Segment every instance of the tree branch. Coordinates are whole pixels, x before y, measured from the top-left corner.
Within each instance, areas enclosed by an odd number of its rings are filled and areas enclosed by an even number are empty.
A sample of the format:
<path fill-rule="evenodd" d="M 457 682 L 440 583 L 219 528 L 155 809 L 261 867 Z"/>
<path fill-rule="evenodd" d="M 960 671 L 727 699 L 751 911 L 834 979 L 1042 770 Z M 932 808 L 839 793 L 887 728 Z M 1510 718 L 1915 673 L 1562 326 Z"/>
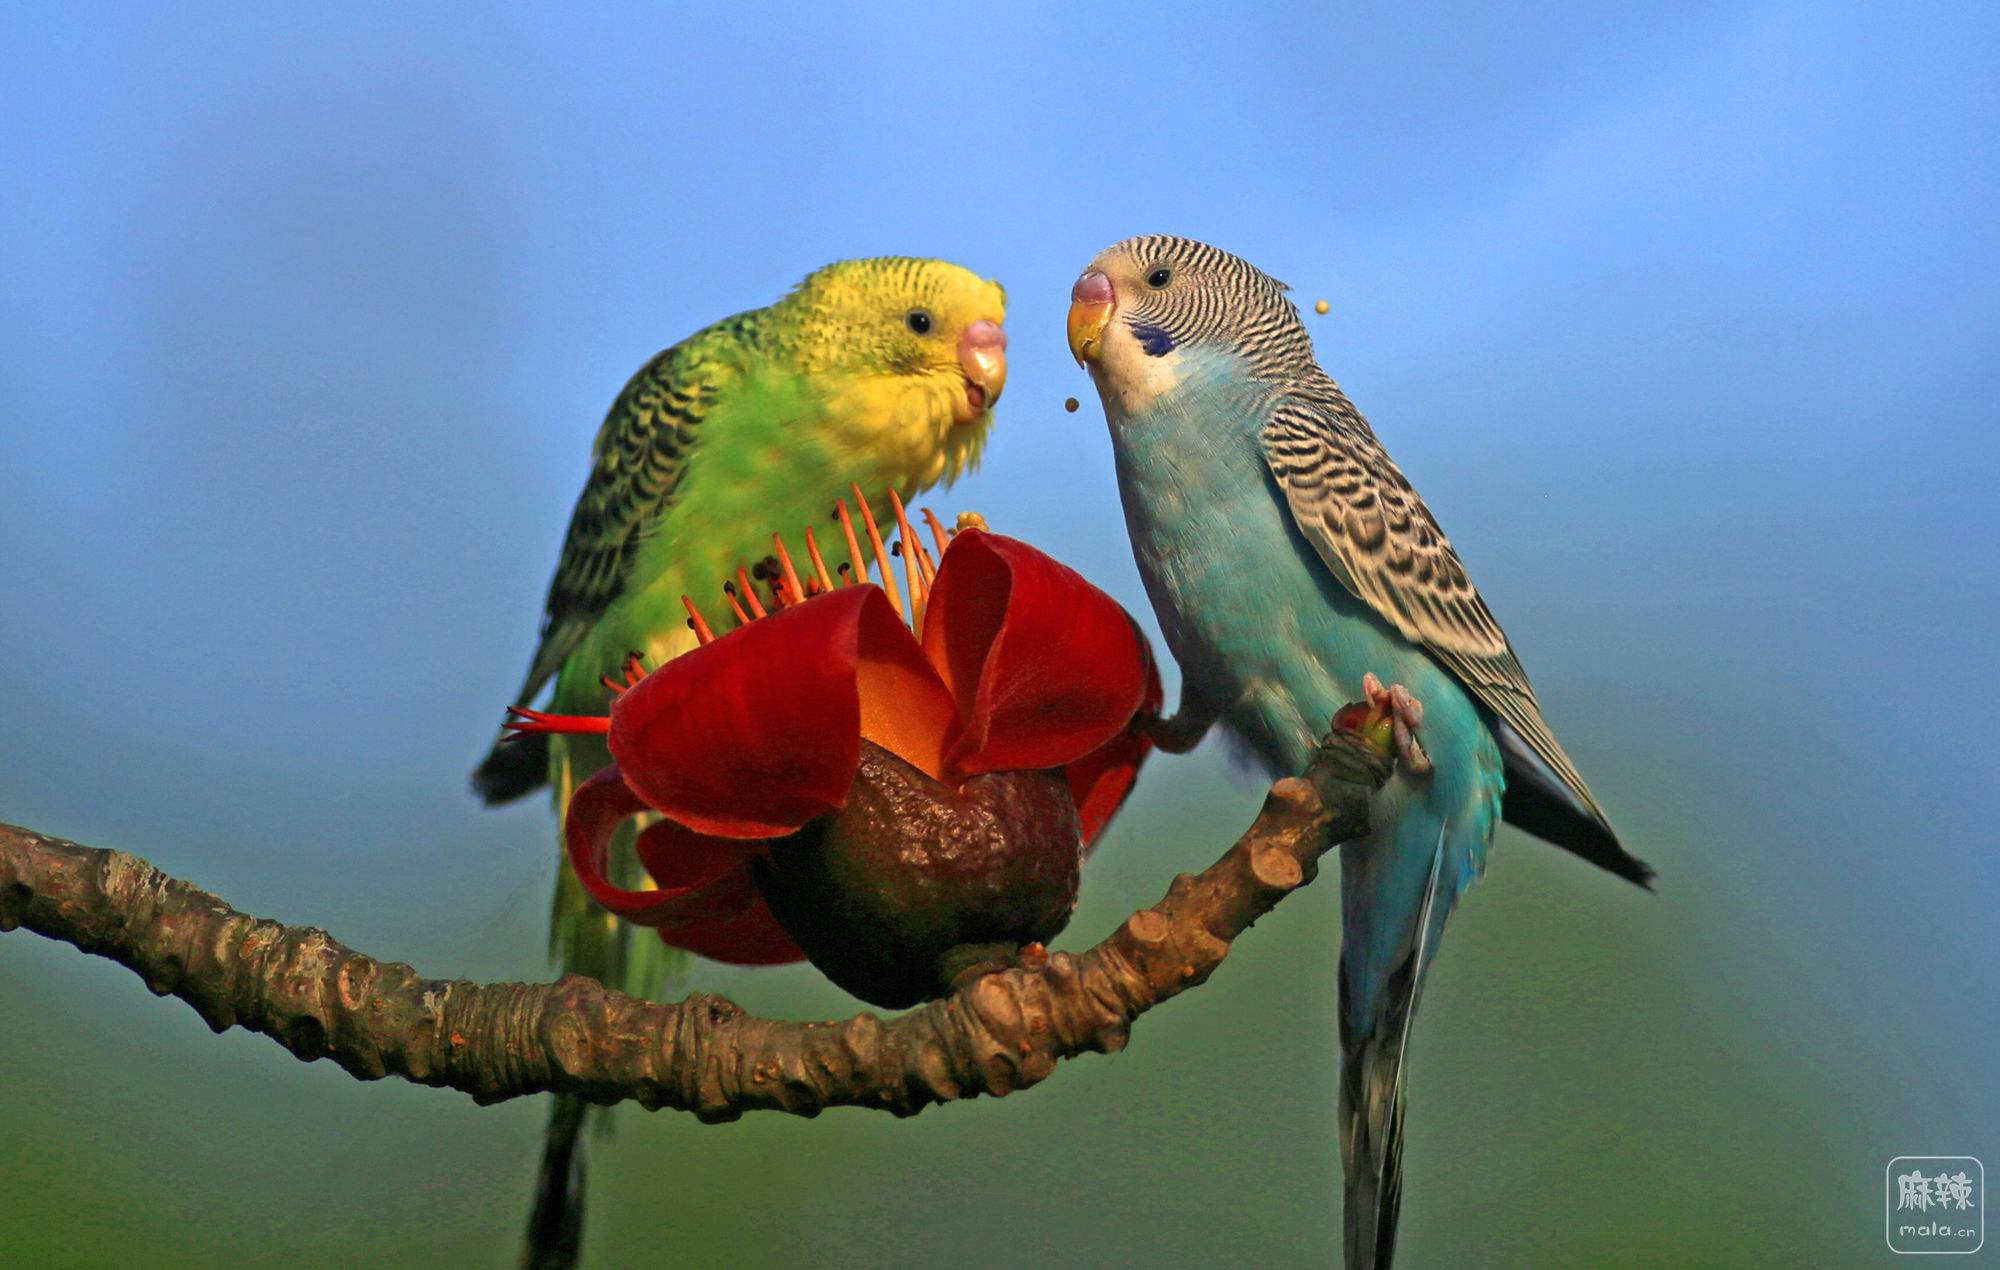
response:
<path fill-rule="evenodd" d="M 329 1058 L 360 1080 L 391 1076 L 463 1091 L 482 1105 L 538 1092 L 566 1092 L 602 1104 L 628 1099 L 721 1122 L 761 1108 L 810 1116 L 831 1105 L 865 1106 L 905 1117 L 931 1104 L 984 1094 L 999 1096 L 1044 1080 L 1064 1057 L 1121 1050 L 1139 1013 L 1207 979 L 1242 931 L 1316 873 L 1318 858 L 1334 843 L 1366 833 L 1368 796 L 1388 777 L 1389 764 L 1353 735 L 1336 732 L 1306 775 L 1274 785 L 1257 820 L 1223 857 L 1199 875 L 1176 877 L 1166 897 L 1081 955 L 1060 953 L 970 982 L 954 995 L 885 1021 L 868 1012 L 839 1023 L 780 1022 L 751 1016 L 724 997 L 699 992 L 674 1005 L 640 1001 L 573 974 L 547 986 L 426 980 L 402 963 L 381 963 L 342 946 L 322 930 L 254 918 L 136 858 L 0 824 L 0 932 L 21 926 L 134 969 L 153 992 L 186 1000 L 217 1033 L 235 1025 L 270 1036 L 303 1061 Z"/>

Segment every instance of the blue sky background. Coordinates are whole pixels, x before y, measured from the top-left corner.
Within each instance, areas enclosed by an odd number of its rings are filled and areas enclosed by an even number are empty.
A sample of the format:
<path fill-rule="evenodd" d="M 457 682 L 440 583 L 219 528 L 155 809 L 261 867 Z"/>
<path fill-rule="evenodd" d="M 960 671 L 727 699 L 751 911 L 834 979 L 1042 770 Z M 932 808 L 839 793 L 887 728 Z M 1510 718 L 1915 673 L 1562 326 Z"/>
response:
<path fill-rule="evenodd" d="M 1321 355 L 1426 496 L 1519 648 L 1556 730 L 1661 886 L 1651 898 L 1510 831 L 1443 947 L 1414 1042 L 1404 1250 L 1412 1265 L 1882 1264 L 1882 1169 L 1899 1154 L 2000 1154 L 1995 745 L 2000 339 L 2000 17 L 1978 4 L 1573 5 L 1263 8 L 1106 5 L 890 10 L 351 5 L 316 17 L 287 8 L 15 6 L 0 31 L 0 818 L 138 854 L 235 902 L 442 976 L 537 978 L 554 834 L 546 806 L 480 810 L 463 785 L 521 671 L 594 428 L 625 377 L 657 349 L 839 257 L 937 254 L 1008 287 L 1011 377 L 985 468 L 943 497 L 1069 559 L 1143 614 L 1096 403 L 1062 343 L 1068 283 L 1099 248 L 1136 232 L 1186 233 L 1238 252 L 1332 310 L 1308 319 Z M 627 1112 L 597 1165 L 589 1249 L 593 1265 L 1297 1265 L 1331 1260 L 1339 1223 L 1332 1031 L 1337 888 L 1315 886 L 1262 923 L 1210 985 L 1142 1021 L 1127 1054 L 1078 1061 L 1042 1090 L 897 1121 L 856 1112 L 720 1126 Z M 238 1032 L 220 1038 L 119 968 L 19 933 L 0 939 L 0 1243 L 39 1265 L 510 1265 L 544 1110 L 352 1079 Z M 1258 802 L 1215 746 L 1154 765 L 1093 866 L 1068 945 L 1086 945 L 1234 837 Z M 700 969 L 691 983 L 794 1018 L 853 1012 L 813 971 Z"/>

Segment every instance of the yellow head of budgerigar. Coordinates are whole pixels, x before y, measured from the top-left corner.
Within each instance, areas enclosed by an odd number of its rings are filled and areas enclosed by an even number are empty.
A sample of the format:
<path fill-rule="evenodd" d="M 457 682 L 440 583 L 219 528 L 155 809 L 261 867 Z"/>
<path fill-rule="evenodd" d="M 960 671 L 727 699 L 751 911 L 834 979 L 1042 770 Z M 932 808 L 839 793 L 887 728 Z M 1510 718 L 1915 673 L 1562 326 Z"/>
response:
<path fill-rule="evenodd" d="M 978 456 L 992 421 L 991 409 L 1004 387 L 1006 375 L 1005 293 L 1000 284 L 940 260 L 894 257 L 835 262 L 808 276 L 784 304 L 799 313 L 798 355 L 809 373 L 838 379 L 839 412 L 874 434 L 870 445 L 907 454 L 916 485 L 954 477 Z"/>

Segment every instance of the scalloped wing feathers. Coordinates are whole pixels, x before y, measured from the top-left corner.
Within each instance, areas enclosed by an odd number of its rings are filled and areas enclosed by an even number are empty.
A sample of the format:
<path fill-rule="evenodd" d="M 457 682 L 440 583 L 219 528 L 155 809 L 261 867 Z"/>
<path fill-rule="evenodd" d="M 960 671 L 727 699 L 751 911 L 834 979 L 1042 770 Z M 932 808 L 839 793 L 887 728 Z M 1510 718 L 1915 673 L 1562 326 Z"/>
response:
<path fill-rule="evenodd" d="M 593 466 L 568 527 L 560 559 L 548 592 L 540 644 L 515 705 L 526 705 L 562 665 L 591 626 L 626 588 L 645 528 L 669 510 L 704 419 L 740 371 L 761 314 L 753 311 L 721 322 L 658 354 L 630 379 L 610 409 L 593 444 Z"/>
<path fill-rule="evenodd" d="M 1261 430 L 1265 457 L 1299 528 L 1337 580 L 1410 639 L 1434 655 L 1545 762 L 1591 818 L 1604 825 L 1607 818 L 1544 721 L 1523 667 L 1433 516 L 1346 396 L 1329 380 L 1323 385 L 1288 391 Z"/>

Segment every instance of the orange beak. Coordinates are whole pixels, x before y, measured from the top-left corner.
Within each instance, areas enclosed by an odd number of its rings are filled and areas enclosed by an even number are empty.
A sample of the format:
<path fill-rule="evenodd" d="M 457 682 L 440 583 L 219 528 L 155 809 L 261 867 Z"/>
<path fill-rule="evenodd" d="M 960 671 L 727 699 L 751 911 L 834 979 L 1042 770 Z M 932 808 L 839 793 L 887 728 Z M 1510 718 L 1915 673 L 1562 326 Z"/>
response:
<path fill-rule="evenodd" d="M 1067 324 L 1069 347 L 1081 367 L 1098 360 L 1102 350 L 1102 334 L 1115 309 L 1115 295 L 1108 277 L 1101 271 L 1091 270 L 1082 275 L 1074 286 Z"/>
<path fill-rule="evenodd" d="M 959 360 L 967 381 L 966 400 L 971 413 L 966 421 L 976 418 L 999 398 L 1005 385 L 1007 336 L 999 323 L 982 319 L 970 324 L 961 336 L 958 345 Z"/>

